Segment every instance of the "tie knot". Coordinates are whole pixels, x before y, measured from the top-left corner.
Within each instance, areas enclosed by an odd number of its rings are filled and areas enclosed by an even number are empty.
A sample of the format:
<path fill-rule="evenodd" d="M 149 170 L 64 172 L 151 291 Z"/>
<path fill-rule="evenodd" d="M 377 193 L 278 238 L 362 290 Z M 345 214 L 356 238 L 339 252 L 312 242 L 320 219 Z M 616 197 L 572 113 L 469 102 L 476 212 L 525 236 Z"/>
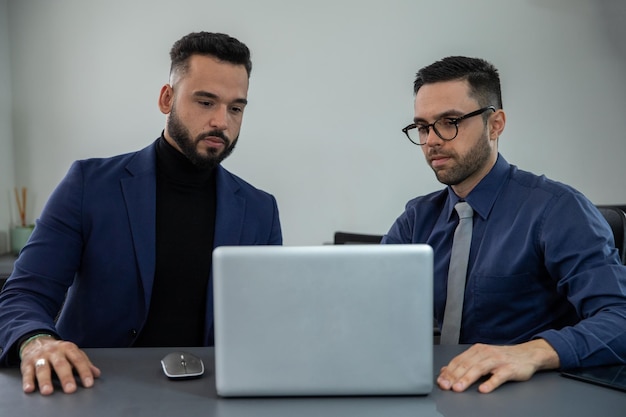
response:
<path fill-rule="evenodd" d="M 456 210 L 458 214 L 460 219 L 473 217 L 473 209 L 467 202 L 463 201 L 462 202 L 458 202 L 455 206 L 455 210 Z"/>

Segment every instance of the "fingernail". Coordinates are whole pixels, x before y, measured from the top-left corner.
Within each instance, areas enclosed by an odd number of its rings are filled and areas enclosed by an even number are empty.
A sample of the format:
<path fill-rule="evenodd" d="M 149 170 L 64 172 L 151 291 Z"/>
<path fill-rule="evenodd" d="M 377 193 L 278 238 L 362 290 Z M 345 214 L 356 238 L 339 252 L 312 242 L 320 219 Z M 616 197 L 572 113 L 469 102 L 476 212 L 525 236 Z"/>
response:
<path fill-rule="evenodd" d="M 93 378 L 89 377 L 86 377 L 83 383 L 85 387 L 90 387 L 92 386 L 94 382 Z"/>

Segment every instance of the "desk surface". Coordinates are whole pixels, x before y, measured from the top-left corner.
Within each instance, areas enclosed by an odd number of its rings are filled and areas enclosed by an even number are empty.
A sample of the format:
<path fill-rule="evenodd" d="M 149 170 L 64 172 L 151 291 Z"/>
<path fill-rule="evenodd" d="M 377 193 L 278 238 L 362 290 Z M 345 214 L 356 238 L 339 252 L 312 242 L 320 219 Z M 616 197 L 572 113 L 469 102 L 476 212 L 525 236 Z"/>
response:
<path fill-rule="evenodd" d="M 171 381 L 166 378 L 160 366 L 160 359 L 174 349 L 168 348 L 136 348 L 132 349 L 86 349 L 96 365 L 102 369 L 102 375 L 91 390 L 80 388 L 76 393 L 69 395 L 56 392 L 47 398 L 38 394 L 24 394 L 21 389 L 21 377 L 18 369 L 0 369 L 0 410 L 8 410 L 15 416 L 139 416 L 197 416 L 246 417 L 282 416 L 411 416 L 510 416 L 571 416 L 624 416 L 626 412 L 626 393 L 565 378 L 555 372 L 539 373 L 526 383 L 507 383 L 491 394 L 479 394 L 474 386 L 464 393 L 442 391 L 435 387 L 431 395 L 420 397 L 307 398 L 280 398 L 222 399 L 216 396 L 214 374 L 214 353 L 212 348 L 192 348 L 184 349 L 201 356 L 206 366 L 205 376 L 197 380 Z M 456 346 L 434 346 L 434 366 L 436 371 L 461 350 Z"/>

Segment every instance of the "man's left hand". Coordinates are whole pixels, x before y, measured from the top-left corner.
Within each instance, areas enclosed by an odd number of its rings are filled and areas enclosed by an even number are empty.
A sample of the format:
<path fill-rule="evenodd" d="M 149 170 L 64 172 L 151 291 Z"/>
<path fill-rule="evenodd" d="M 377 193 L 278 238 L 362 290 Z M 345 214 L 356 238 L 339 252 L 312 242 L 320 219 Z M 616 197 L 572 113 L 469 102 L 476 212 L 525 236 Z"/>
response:
<path fill-rule="evenodd" d="M 479 344 L 471 346 L 468 350 L 457 356 L 446 366 L 442 368 L 436 382 L 441 389 L 459 392 L 465 391 L 472 384 L 485 375 L 490 375 L 488 379 L 479 385 L 478 390 L 482 393 L 489 393 L 507 381 L 525 381 L 531 378 L 533 374 L 540 370 L 555 369 L 559 367 L 559 359 L 555 350 L 542 338 L 517 345 L 509 346 L 499 346 Z"/>

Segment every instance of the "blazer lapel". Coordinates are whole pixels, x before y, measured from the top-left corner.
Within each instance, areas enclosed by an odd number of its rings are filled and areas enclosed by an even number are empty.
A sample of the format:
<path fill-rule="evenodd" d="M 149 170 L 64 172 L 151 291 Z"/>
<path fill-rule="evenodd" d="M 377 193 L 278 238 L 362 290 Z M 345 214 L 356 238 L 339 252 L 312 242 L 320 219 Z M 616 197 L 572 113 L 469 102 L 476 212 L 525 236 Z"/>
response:
<path fill-rule="evenodd" d="M 240 244 L 242 233 L 246 206 L 246 202 L 244 198 L 237 195 L 239 185 L 231 178 L 229 173 L 220 164 L 217 168 L 216 176 L 217 189 L 216 196 L 217 200 L 215 226 L 214 247 Z"/>
<path fill-rule="evenodd" d="M 240 245 L 244 221 L 246 206 L 246 202 L 244 198 L 237 195 L 240 186 L 232 179 L 229 172 L 219 165 L 216 170 L 216 196 L 217 200 L 215 226 L 214 244 L 214 248 L 221 246 L 236 245 Z M 213 323 L 213 291 L 212 270 L 210 276 L 209 284 L 207 288 L 207 299 L 205 315 L 205 345 L 213 345 L 214 341 L 213 336 L 214 332 Z"/>
<path fill-rule="evenodd" d="M 126 167 L 131 176 L 120 180 L 128 215 L 131 233 L 137 263 L 144 292 L 144 300 L 147 312 L 149 304 L 154 280 L 155 268 L 156 234 L 156 156 L 154 144 L 136 153 Z"/>

